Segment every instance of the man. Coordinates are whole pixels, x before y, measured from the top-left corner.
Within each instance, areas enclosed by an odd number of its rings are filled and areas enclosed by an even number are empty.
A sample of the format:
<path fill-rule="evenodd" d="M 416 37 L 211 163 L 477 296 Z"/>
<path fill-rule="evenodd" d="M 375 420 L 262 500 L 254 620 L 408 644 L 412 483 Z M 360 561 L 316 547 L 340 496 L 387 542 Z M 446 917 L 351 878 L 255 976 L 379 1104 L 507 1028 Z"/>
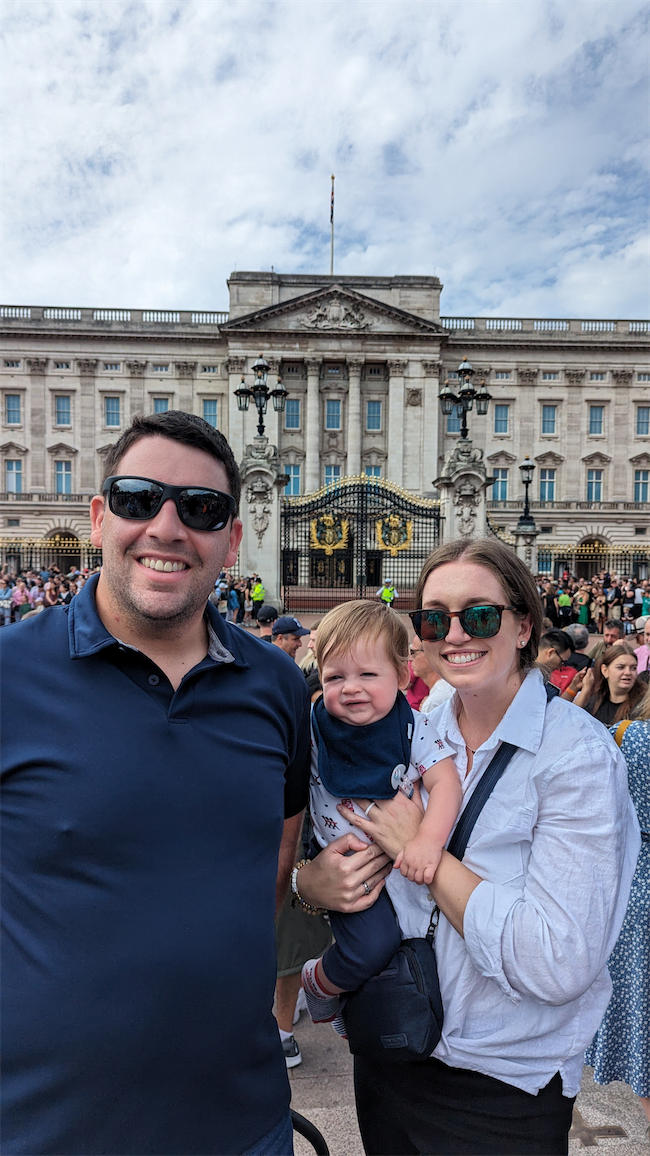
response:
<path fill-rule="evenodd" d="M 380 598 L 386 605 L 391 606 L 398 596 L 398 592 L 394 586 L 390 581 L 385 580 L 377 591 L 376 596 Z"/>
<path fill-rule="evenodd" d="M 223 621 L 207 599 L 221 568 L 234 564 L 243 526 L 236 515 L 241 483 L 231 449 L 221 434 L 198 417 L 174 411 L 136 419 L 105 457 L 108 480 L 91 503 L 92 543 L 103 550 L 103 568 L 70 603 L 26 625 L 2 631 L 4 656 L 3 899 L 7 909 L 3 951 L 4 1154 L 164 1154 L 284 1153 L 290 1150 L 289 1087 L 272 1006 L 275 977 L 274 908 L 292 864 L 307 790 L 309 742 L 307 694 L 301 672 L 254 638 Z"/>
<path fill-rule="evenodd" d="M 272 641 L 293 660 L 301 646 L 301 639 L 310 633 L 309 629 L 303 628 L 297 619 L 291 616 L 284 616 L 276 619 L 272 627 Z"/>
<path fill-rule="evenodd" d="M 596 666 L 604 652 L 608 647 L 624 639 L 624 626 L 620 619 L 610 618 L 606 620 L 603 629 L 603 640 L 599 643 L 595 644 L 588 652 L 588 656 L 593 659 Z"/>
<path fill-rule="evenodd" d="M 614 620 L 620 620 L 622 615 L 623 594 L 616 576 L 612 576 L 612 583 L 608 589 L 606 594 L 607 606 L 610 618 Z"/>
<path fill-rule="evenodd" d="M 571 639 L 574 649 L 570 657 L 565 665 L 553 671 L 549 681 L 562 692 L 570 685 L 577 672 L 585 670 L 591 665 L 591 660 L 587 657 L 586 651 L 590 641 L 590 637 L 587 626 L 575 623 L 565 627 L 562 632 Z"/>
<path fill-rule="evenodd" d="M 258 611 L 259 639 L 272 643 L 272 629 L 273 623 L 278 619 L 278 612 L 272 605 L 265 605 Z"/>
<path fill-rule="evenodd" d="M 414 675 L 425 683 L 429 692 L 421 701 L 418 709 L 424 713 L 427 713 L 451 698 L 454 692 L 454 688 L 432 669 L 427 660 L 420 640 L 415 636 L 409 646 L 409 654 L 410 664 Z"/>
<path fill-rule="evenodd" d="M 650 616 L 644 620 L 641 618 L 637 619 L 637 628 L 643 620 L 643 644 L 635 650 L 638 661 L 637 670 L 638 674 L 648 671 L 650 668 Z"/>
<path fill-rule="evenodd" d="M 264 603 L 265 595 L 265 588 L 259 576 L 254 576 L 255 580 L 252 585 L 251 598 L 253 604 L 252 617 L 255 623 L 257 620 L 259 611 Z"/>
<path fill-rule="evenodd" d="M 566 664 L 574 650 L 573 642 L 566 631 L 554 629 L 541 635 L 536 663 L 546 667 L 551 671 L 557 671 Z"/>

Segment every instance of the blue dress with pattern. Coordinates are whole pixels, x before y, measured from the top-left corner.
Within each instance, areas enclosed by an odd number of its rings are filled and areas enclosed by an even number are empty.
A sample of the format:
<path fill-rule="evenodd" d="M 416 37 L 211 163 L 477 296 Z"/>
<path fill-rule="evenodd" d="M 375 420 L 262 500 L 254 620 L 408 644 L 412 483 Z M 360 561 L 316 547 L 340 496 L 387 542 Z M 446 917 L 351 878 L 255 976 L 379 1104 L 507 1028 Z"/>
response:
<path fill-rule="evenodd" d="M 650 1097 L 650 721 L 633 721 L 624 733 L 621 749 L 627 764 L 631 798 L 636 809 L 642 833 L 642 842 L 623 928 L 608 963 L 613 985 L 613 993 L 601 1025 L 585 1057 L 586 1063 L 594 1067 L 594 1080 L 601 1085 L 615 1080 L 626 1082 L 638 1096 Z"/>

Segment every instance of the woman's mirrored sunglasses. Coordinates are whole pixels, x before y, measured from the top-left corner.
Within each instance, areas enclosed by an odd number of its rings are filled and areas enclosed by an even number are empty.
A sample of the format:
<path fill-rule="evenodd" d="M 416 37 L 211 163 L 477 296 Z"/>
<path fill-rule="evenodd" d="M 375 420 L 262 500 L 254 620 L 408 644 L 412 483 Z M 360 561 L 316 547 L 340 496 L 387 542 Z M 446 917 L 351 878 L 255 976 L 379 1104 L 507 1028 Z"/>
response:
<path fill-rule="evenodd" d="M 125 476 L 110 476 L 103 483 L 102 492 L 108 495 L 108 504 L 112 513 L 121 518 L 133 520 L 148 520 L 154 518 L 168 499 L 173 499 L 180 519 L 185 526 L 194 530 L 215 531 L 223 529 L 236 512 L 235 502 L 231 495 L 205 487 L 182 487 L 167 485 L 148 478 Z"/>
<path fill-rule="evenodd" d="M 464 632 L 471 637 L 487 639 L 496 636 L 500 629 L 503 610 L 517 611 L 514 606 L 487 605 L 471 606 L 459 612 L 448 612 L 436 609 L 426 610 L 422 608 L 409 613 L 417 636 L 423 641 L 440 641 L 447 637 L 453 618 L 457 617 Z"/>

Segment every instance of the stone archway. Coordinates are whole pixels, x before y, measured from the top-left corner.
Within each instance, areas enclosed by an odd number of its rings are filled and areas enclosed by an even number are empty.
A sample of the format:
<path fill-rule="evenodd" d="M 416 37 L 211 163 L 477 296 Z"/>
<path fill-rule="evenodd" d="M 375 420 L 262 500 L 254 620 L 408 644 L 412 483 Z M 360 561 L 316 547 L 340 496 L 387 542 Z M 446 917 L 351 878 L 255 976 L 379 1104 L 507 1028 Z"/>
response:
<path fill-rule="evenodd" d="M 603 537 L 596 535 L 584 537 L 578 544 L 575 556 L 575 569 L 577 578 L 589 579 L 598 574 L 600 570 L 608 568 L 609 563 L 610 545 Z"/>
<path fill-rule="evenodd" d="M 56 565 L 62 574 L 66 574 L 74 564 L 77 569 L 81 569 L 81 544 L 76 533 L 69 529 L 65 528 L 52 531 L 47 535 L 47 543 L 51 545 L 51 551 L 48 551 L 49 561 L 45 564 L 49 566 Z"/>

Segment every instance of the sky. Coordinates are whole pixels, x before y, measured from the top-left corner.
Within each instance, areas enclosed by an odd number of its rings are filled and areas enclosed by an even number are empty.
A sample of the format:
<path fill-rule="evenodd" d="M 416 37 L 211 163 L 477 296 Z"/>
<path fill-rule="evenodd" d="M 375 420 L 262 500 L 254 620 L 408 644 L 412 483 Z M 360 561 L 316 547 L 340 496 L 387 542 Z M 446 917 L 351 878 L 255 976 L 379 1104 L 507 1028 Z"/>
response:
<path fill-rule="evenodd" d="M 442 314 L 452 316 L 646 319 L 650 317 L 648 224 L 649 8 L 645 0 L 271 0 L 2 0 L 2 257 L 0 299 L 6 304 L 214 310 L 228 309 L 227 279 L 232 270 L 329 273 L 331 177 L 335 173 L 335 275 L 435 274 L 443 281 Z"/>

